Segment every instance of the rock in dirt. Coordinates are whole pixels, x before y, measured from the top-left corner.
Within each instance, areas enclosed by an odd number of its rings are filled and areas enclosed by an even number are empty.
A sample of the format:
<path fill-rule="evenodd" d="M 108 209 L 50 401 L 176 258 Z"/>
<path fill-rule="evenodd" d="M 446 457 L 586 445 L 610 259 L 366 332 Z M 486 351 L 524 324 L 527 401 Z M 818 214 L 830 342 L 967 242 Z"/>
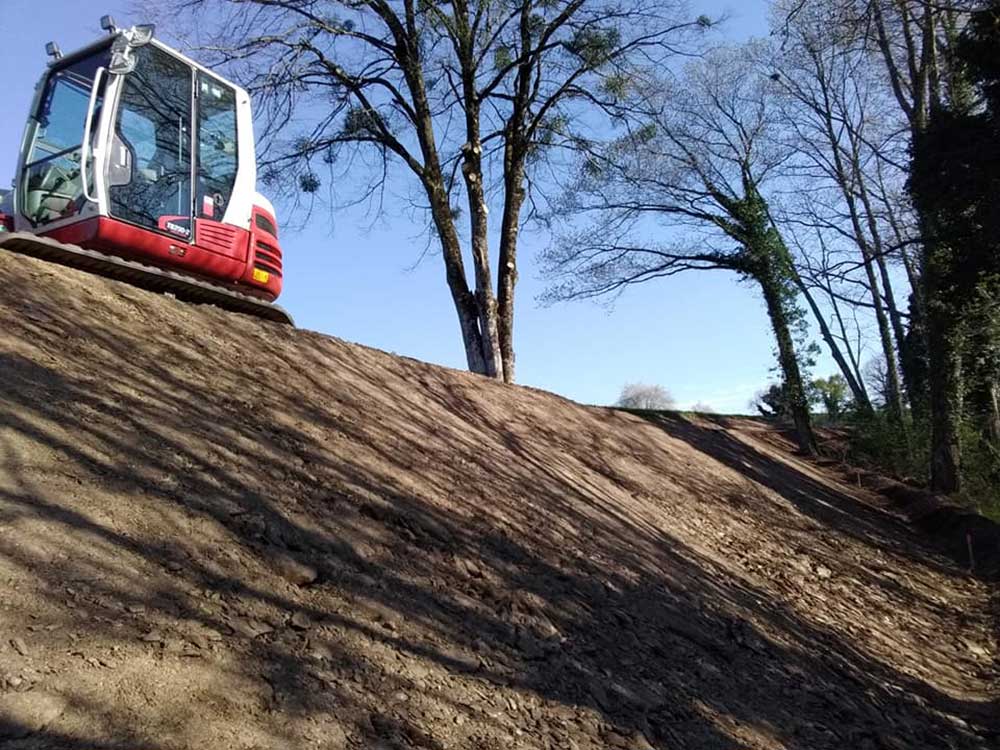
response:
<path fill-rule="evenodd" d="M 281 554 L 272 556 L 271 563 L 276 573 L 293 585 L 305 586 L 315 582 L 318 577 L 318 572 L 312 567 L 290 556 Z"/>
<path fill-rule="evenodd" d="M 331 648 L 323 642 L 315 642 L 309 641 L 307 653 L 311 658 L 319 661 L 332 659 L 334 654 Z"/>
<path fill-rule="evenodd" d="M 986 648 L 979 644 L 968 640 L 964 640 L 962 641 L 969 652 L 978 657 L 984 658 L 989 656 L 989 652 Z"/>
<path fill-rule="evenodd" d="M 262 635 L 266 635 L 274 632 L 274 628 L 266 622 L 250 618 L 239 618 L 231 621 L 231 626 L 236 633 L 244 637 L 252 639 Z"/>
<path fill-rule="evenodd" d="M 11 645 L 17 653 L 23 657 L 25 657 L 28 655 L 28 651 L 27 647 L 25 643 L 22 639 L 18 638 L 13 638 L 10 642 Z"/>
<path fill-rule="evenodd" d="M 290 624 L 294 629 L 301 630 L 309 630 L 312 626 L 312 622 L 308 615 L 301 611 L 293 614 L 290 620 Z"/>
<path fill-rule="evenodd" d="M 62 715 L 66 707 L 66 702 L 59 696 L 37 690 L 23 693 L 11 693 L 0 697 L 0 740 L 23 738 L 42 730 Z"/>

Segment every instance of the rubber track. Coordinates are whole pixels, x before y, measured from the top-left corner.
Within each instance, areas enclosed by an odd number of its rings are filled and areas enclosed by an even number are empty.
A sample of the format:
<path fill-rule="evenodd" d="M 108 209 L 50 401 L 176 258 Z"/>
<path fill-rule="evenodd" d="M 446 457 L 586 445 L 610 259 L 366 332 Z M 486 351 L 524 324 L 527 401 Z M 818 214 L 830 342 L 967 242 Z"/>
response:
<path fill-rule="evenodd" d="M 233 291 L 182 274 L 72 245 L 64 244 L 51 239 L 26 233 L 1 233 L 0 248 L 16 253 L 26 255 L 127 283 L 149 291 L 171 294 L 179 300 L 190 303 L 213 305 L 225 310 L 249 315 L 271 321 L 295 326 L 293 319 L 282 307 L 240 292 Z"/>

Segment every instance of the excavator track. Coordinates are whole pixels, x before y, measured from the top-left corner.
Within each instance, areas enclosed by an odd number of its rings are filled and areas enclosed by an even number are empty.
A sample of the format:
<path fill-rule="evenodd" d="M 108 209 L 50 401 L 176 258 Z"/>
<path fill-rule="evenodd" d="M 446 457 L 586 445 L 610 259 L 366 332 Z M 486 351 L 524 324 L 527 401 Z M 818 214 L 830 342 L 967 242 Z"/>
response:
<path fill-rule="evenodd" d="M 167 293 L 186 303 L 212 305 L 225 310 L 249 315 L 271 321 L 294 326 L 293 318 L 282 307 L 243 293 L 221 287 L 183 274 L 68 244 L 27 233 L 0 233 L 0 249 L 37 258 L 129 284 L 152 292 Z"/>

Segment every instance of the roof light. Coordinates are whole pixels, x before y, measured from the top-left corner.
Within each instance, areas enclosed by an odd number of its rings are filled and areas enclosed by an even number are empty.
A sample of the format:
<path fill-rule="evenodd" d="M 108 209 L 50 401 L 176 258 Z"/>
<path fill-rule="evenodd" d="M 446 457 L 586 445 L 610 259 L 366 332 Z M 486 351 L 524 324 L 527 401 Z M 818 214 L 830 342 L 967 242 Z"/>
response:
<path fill-rule="evenodd" d="M 46 53 L 55 60 L 59 60 L 63 56 L 58 44 L 53 41 L 51 41 L 46 44 L 45 49 Z"/>
<path fill-rule="evenodd" d="M 136 47 L 142 46 L 149 43 L 155 35 L 155 24 L 140 24 L 133 27 L 132 34 L 131 46 Z"/>
<path fill-rule="evenodd" d="M 112 35 L 118 32 L 118 28 L 112 15 L 105 15 L 101 17 L 100 22 L 101 29 L 106 31 Z"/>

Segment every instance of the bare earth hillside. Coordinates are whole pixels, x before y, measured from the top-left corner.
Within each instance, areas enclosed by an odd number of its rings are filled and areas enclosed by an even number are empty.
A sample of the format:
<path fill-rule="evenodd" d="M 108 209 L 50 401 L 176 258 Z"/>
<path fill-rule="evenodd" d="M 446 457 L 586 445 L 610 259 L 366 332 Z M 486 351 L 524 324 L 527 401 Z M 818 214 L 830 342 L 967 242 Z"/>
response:
<path fill-rule="evenodd" d="M 643 417 L 573 403 L 547 393 L 499 384 L 310 333 L 191 306 L 36 261 L 2 255 L 0 275 L 0 746 L 14 750 L 377 748 L 693 749 L 854 748 L 863 749 L 1000 748 L 996 630 L 989 590 L 868 493 L 792 456 L 782 438 L 757 422 Z"/>

